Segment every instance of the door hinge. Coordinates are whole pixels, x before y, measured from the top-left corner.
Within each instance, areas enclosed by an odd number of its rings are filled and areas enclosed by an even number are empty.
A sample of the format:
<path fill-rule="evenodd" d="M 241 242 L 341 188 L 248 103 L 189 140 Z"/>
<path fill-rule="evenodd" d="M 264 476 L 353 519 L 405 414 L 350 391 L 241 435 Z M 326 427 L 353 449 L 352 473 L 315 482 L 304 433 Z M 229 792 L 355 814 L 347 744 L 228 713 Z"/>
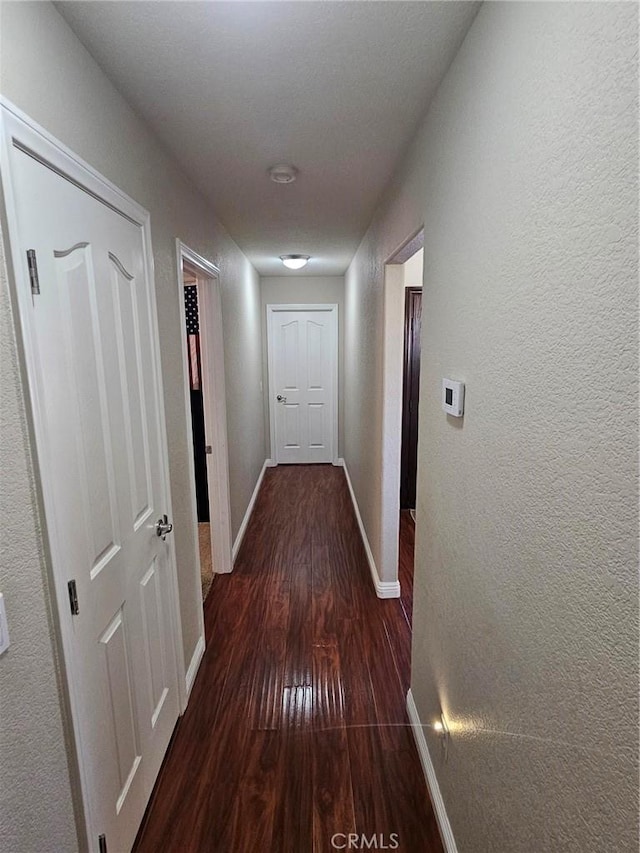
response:
<path fill-rule="evenodd" d="M 205 454 L 212 454 L 212 446 L 210 445 L 205 445 Z"/>
<path fill-rule="evenodd" d="M 39 278 L 36 257 L 36 251 L 32 249 L 27 251 L 27 261 L 32 295 L 39 295 L 40 293 Z"/>
<path fill-rule="evenodd" d="M 98 843 L 99 853 L 107 853 L 107 847 L 106 838 L 105 834 L 100 834 L 98 838 Z"/>
<path fill-rule="evenodd" d="M 71 613 L 73 615 L 79 615 L 79 607 L 78 600 L 76 583 L 75 579 L 68 582 L 68 590 Z"/>

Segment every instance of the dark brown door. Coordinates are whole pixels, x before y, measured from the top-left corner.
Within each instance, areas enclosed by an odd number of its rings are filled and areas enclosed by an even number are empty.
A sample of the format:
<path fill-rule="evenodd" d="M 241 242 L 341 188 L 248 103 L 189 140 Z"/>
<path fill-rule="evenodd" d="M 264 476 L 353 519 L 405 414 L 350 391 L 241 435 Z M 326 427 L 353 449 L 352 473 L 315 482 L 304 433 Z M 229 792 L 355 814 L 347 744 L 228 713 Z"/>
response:
<path fill-rule="evenodd" d="M 415 508 L 416 495 L 417 450 L 418 436 L 418 409 L 419 395 L 421 320 L 422 290 L 418 288 L 407 288 L 405 299 L 404 364 L 403 387 L 403 404 L 400 505 L 402 509 Z"/>

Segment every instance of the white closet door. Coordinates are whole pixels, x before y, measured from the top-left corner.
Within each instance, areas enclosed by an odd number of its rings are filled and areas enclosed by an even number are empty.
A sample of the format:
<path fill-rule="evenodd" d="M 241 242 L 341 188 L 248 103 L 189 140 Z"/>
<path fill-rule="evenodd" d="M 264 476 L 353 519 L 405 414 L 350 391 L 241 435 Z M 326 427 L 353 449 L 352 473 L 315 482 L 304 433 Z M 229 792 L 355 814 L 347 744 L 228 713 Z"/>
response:
<path fill-rule="evenodd" d="M 269 306 L 270 393 L 272 398 L 270 402 L 275 440 L 275 454 L 277 463 L 326 463 L 335 461 L 335 437 L 337 433 L 336 378 L 337 352 L 337 309 L 333 306 L 320 306 L 313 310 L 281 310 L 276 306 Z"/>
<path fill-rule="evenodd" d="M 109 851 L 127 851 L 131 848 L 178 715 L 179 704 L 171 589 L 173 568 L 170 541 L 156 536 L 156 522 L 168 509 L 168 471 L 163 449 L 163 411 L 158 389 L 151 275 L 146 260 L 144 229 L 39 160 L 12 146 L 10 166 L 20 253 L 35 250 L 40 290 L 28 307 L 34 370 L 29 382 L 36 384 L 38 452 L 43 479 L 45 507 L 59 601 L 64 602 L 67 584 L 74 581 L 79 612 L 61 604 L 60 618 L 69 622 L 70 651 L 66 662 L 79 747 L 92 849 L 97 849 L 103 834 Z"/>

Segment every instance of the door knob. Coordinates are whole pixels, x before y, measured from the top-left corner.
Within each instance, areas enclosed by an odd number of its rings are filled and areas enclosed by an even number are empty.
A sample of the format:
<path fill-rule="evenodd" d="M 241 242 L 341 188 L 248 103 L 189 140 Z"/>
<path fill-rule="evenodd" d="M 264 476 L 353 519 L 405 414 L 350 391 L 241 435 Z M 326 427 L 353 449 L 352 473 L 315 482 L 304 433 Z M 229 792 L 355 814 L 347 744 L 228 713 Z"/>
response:
<path fill-rule="evenodd" d="M 156 532 L 157 536 L 162 538 L 165 542 L 167 534 L 171 533 L 173 528 L 172 522 L 171 524 L 168 520 L 166 513 L 156 522 Z"/>
<path fill-rule="evenodd" d="M 285 396 L 281 395 L 277 395 L 277 398 L 276 398 L 278 402 L 285 402 L 286 404 L 287 399 Z"/>

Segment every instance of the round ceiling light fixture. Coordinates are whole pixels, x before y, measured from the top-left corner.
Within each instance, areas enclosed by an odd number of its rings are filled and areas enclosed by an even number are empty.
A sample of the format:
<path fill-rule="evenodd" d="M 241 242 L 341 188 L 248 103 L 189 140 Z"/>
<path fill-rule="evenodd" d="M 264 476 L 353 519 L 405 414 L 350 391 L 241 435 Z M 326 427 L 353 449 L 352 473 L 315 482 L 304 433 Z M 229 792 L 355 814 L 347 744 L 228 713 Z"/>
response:
<path fill-rule="evenodd" d="M 298 169 L 291 165 L 287 164 L 276 164 L 268 169 L 269 176 L 272 181 L 279 184 L 288 184 L 293 182 L 296 180 L 298 173 Z"/>
<path fill-rule="evenodd" d="M 290 269 L 297 270 L 303 268 L 308 262 L 310 260 L 310 256 L 302 254 L 291 254 L 279 256 L 283 264 Z"/>

